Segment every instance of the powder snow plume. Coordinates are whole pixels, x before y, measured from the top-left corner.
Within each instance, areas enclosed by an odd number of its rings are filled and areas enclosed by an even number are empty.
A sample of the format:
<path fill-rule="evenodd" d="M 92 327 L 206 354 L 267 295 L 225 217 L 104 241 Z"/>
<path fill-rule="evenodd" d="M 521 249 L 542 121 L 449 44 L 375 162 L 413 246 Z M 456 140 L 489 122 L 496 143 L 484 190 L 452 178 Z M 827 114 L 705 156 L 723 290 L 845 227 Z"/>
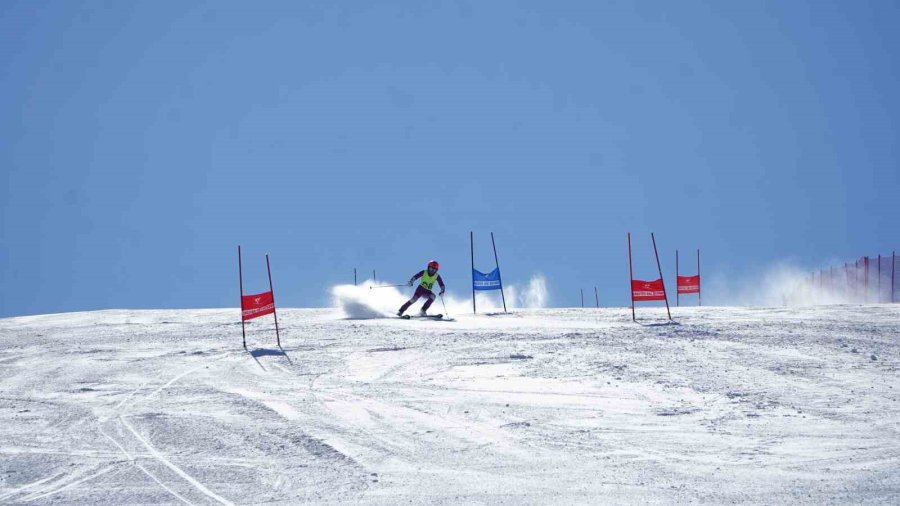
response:
<path fill-rule="evenodd" d="M 357 286 L 351 285 L 338 285 L 333 287 L 331 291 L 334 305 L 342 309 L 346 318 L 353 319 L 364 319 L 385 318 L 395 315 L 397 310 L 408 298 L 395 287 L 381 287 L 370 281 L 366 281 Z"/>
<path fill-rule="evenodd" d="M 524 286 L 514 283 L 504 287 L 504 292 L 506 299 L 506 305 L 508 309 L 542 308 L 547 307 L 549 301 L 546 278 L 541 274 L 534 274 Z M 503 302 L 499 290 L 490 292 L 477 292 L 476 300 L 479 310 L 492 311 L 503 311 Z M 468 304 L 471 310 L 471 299 Z"/>
<path fill-rule="evenodd" d="M 548 295 L 546 279 L 542 274 L 538 274 L 531 277 L 527 284 L 523 286 L 516 284 L 511 284 L 505 288 L 508 308 L 542 308 L 547 307 Z"/>
<path fill-rule="evenodd" d="M 331 288 L 333 305 L 340 308 L 347 319 L 372 319 L 393 317 L 402 304 L 407 301 L 412 294 L 412 288 L 386 286 L 382 287 L 368 279 L 357 285 L 338 285 Z M 531 277 L 526 286 L 512 284 L 504 288 L 508 309 L 519 308 L 545 308 L 548 301 L 548 294 L 545 276 L 538 274 Z M 448 290 L 443 299 L 437 298 L 429 310 L 430 314 L 443 313 L 452 315 L 472 313 L 471 297 L 466 296 L 458 297 Z M 500 294 L 496 292 L 477 292 L 476 299 L 479 311 L 502 311 L 503 306 Z M 413 314 L 419 310 L 425 300 L 421 299 L 409 309 L 408 314 Z"/>
<path fill-rule="evenodd" d="M 789 263 L 778 263 L 757 274 L 743 277 L 729 276 L 711 276 L 709 292 L 714 295 L 709 299 L 712 305 L 757 306 L 788 306 L 797 307 L 830 304 L 862 303 L 867 301 L 860 290 L 841 282 L 832 286 L 827 283 L 810 283 L 810 268 L 802 268 Z"/>

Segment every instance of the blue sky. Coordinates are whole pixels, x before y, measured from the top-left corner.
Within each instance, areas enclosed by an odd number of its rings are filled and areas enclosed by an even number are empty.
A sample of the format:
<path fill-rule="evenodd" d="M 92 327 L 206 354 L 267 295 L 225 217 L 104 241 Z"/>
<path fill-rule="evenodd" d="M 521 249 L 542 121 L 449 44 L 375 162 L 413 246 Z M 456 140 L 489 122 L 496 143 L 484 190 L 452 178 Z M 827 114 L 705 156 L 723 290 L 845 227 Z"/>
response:
<path fill-rule="evenodd" d="M 674 249 L 703 249 L 704 273 L 729 278 L 747 277 L 787 258 L 809 268 L 898 248 L 900 180 L 900 57 L 900 2 L 845 2 L 329 2 L 29 1 L 0 2 L 0 208 L 0 316 L 109 308 L 236 307 L 236 245 L 243 244 L 247 291 L 265 290 L 265 252 L 271 255 L 278 305 L 300 307 L 329 305 L 329 286 L 352 280 L 353 267 L 399 283 L 436 257 L 451 291 L 463 297 L 469 290 L 469 230 L 476 231 L 479 268 L 491 270 L 490 231 L 496 234 L 505 282 L 525 282 L 536 272 L 546 276 L 552 306 L 579 305 L 578 289 L 599 286 L 603 305 L 628 304 L 626 231 L 635 235 L 636 277 L 656 277 L 648 232 L 655 231 L 667 280 L 674 275 Z"/>

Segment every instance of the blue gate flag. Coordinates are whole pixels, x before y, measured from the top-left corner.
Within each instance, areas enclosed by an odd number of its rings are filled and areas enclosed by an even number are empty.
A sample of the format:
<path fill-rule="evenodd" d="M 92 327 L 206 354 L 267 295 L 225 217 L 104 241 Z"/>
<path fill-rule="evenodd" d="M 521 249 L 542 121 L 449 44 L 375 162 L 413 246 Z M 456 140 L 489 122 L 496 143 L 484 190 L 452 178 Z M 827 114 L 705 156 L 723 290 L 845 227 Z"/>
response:
<path fill-rule="evenodd" d="M 481 291 L 498 290 L 502 288 L 499 267 L 489 273 L 485 274 L 473 268 L 473 289 Z"/>

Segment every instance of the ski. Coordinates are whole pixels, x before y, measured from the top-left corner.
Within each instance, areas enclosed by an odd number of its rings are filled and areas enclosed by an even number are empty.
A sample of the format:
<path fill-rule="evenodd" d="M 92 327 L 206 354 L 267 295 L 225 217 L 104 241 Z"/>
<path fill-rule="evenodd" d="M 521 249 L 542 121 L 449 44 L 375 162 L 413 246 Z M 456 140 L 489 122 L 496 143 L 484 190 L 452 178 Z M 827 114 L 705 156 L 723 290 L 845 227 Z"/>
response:
<path fill-rule="evenodd" d="M 408 320 L 413 319 L 421 319 L 440 320 L 445 319 L 443 314 L 435 314 L 433 315 L 427 315 L 423 316 L 415 315 L 403 315 L 399 318 Z"/>

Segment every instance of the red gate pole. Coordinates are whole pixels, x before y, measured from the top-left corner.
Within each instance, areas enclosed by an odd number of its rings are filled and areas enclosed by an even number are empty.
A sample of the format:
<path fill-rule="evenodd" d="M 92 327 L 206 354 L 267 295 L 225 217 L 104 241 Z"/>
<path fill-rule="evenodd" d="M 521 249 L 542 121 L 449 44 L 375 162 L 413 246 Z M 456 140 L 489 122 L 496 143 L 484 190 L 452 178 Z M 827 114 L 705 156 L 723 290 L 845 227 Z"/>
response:
<path fill-rule="evenodd" d="M 653 233 L 651 233 L 651 237 L 653 244 L 660 277 L 663 287 L 666 304 L 668 316 L 670 320 L 672 319 L 666 292 L 664 280 L 663 275 L 661 271 L 661 265 L 659 259 L 655 242 L 655 238 Z"/>
<path fill-rule="evenodd" d="M 698 305 L 702 307 L 702 280 L 700 276 L 700 250 L 698 247 L 697 254 L 697 265 L 698 287 Z"/>
<path fill-rule="evenodd" d="M 676 248 L 676 307 L 680 306 L 680 296 L 678 288 L 679 265 L 679 252 Z"/>
<path fill-rule="evenodd" d="M 633 316 L 633 321 L 636 321 L 633 294 L 633 280 L 632 257 L 632 251 L 630 237 L 630 232 L 627 233 L 628 243 L 628 249 L 629 271 L 630 280 L 629 287 L 629 292 L 631 300 L 631 304 Z"/>
<path fill-rule="evenodd" d="M 241 252 L 241 248 L 239 244 L 238 248 L 239 264 L 239 284 L 241 300 L 240 309 L 241 307 L 241 320 L 242 328 L 243 346 L 246 350 L 246 344 L 245 325 L 243 315 L 243 301 L 242 278 L 242 271 Z"/>
<path fill-rule="evenodd" d="M 270 267 L 269 256 L 270 255 L 266 254 L 266 258 L 268 275 L 270 287 L 270 292 L 272 293 L 273 303 L 273 314 L 275 321 L 277 343 L 280 349 L 281 346 L 280 341 L 280 336 L 278 323 L 277 318 L 277 313 L 274 295 L 274 291 L 273 287 Z"/>

